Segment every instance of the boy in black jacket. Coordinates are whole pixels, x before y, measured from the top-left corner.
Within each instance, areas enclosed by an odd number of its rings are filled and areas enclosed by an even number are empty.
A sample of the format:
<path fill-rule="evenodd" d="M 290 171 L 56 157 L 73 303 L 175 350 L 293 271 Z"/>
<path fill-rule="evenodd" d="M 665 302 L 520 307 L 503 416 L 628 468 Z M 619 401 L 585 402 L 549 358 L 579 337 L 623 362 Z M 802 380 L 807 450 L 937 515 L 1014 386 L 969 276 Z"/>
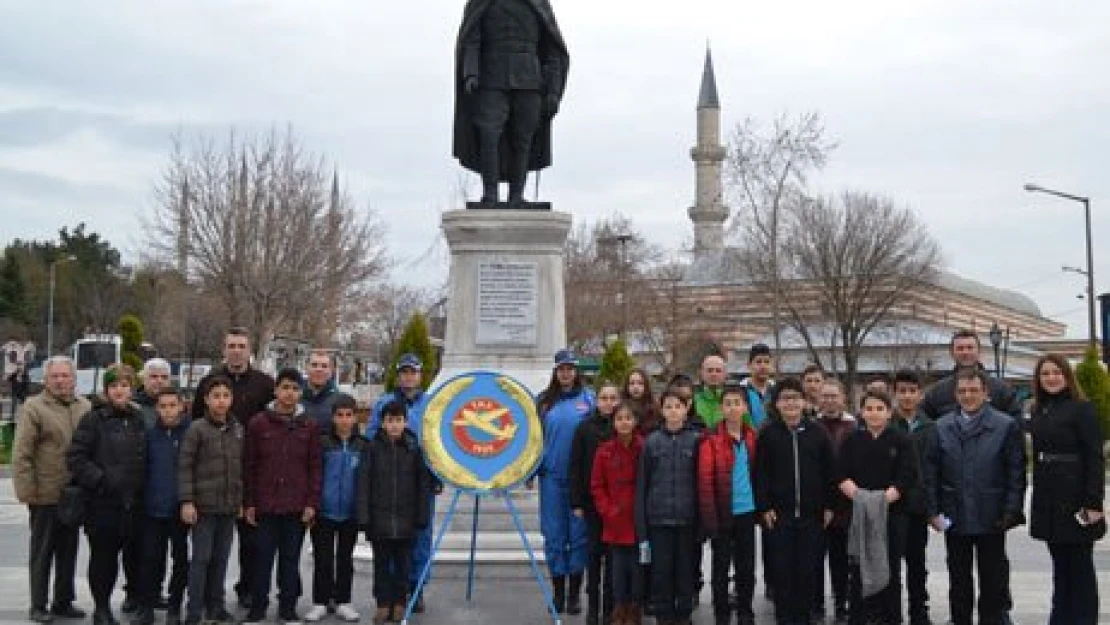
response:
<path fill-rule="evenodd" d="M 830 503 L 835 483 L 831 443 L 825 429 L 803 415 L 805 400 L 803 388 L 798 379 L 786 378 L 776 385 L 771 406 L 772 416 L 760 431 L 755 448 L 755 492 L 756 508 L 767 531 L 767 548 L 771 565 L 770 576 L 775 591 L 776 621 L 779 625 L 808 625 L 817 574 L 820 570 L 823 529 L 831 519 Z"/>
<path fill-rule="evenodd" d="M 904 552 L 906 571 L 906 589 L 908 596 L 910 625 L 932 625 L 928 607 L 929 596 L 927 589 L 927 549 L 929 534 L 929 523 L 924 498 L 924 489 L 919 480 L 916 487 L 904 495 L 904 507 L 907 518 L 907 525 Z M 895 402 L 894 413 L 896 426 L 911 436 L 920 479 L 922 459 L 935 439 L 935 422 L 919 410 L 922 394 L 922 383 L 919 375 L 911 370 L 901 370 L 895 374 L 894 382 Z"/>
<path fill-rule="evenodd" d="M 377 608 L 374 622 L 399 621 L 403 617 L 409 586 L 413 541 L 418 532 L 426 528 L 430 520 L 428 501 L 432 483 L 431 475 L 426 467 L 415 435 L 406 428 L 406 407 L 398 402 L 390 402 L 383 410 L 381 427 L 365 451 L 359 474 L 359 486 L 357 496 L 357 516 L 359 525 L 366 528 L 367 538 L 372 541 L 374 553 L 374 592 Z"/>

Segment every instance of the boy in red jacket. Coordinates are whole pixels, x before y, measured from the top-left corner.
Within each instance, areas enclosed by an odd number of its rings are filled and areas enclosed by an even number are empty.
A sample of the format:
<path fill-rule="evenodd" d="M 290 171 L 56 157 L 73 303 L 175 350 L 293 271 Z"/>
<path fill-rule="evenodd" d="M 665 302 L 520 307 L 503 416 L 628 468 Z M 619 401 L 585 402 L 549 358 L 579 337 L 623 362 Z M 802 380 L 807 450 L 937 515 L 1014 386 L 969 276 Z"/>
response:
<path fill-rule="evenodd" d="M 637 601 L 642 596 L 640 566 L 636 545 L 634 505 L 636 493 L 636 476 L 643 439 L 637 431 L 637 416 L 629 404 L 621 404 L 613 415 L 615 437 L 599 446 L 592 468 L 591 493 L 603 526 L 602 541 L 609 549 L 608 557 L 612 564 L 614 608 L 610 625 L 639 625 L 641 621 L 641 608 Z"/>
<path fill-rule="evenodd" d="M 755 624 L 752 604 L 754 585 L 755 519 L 755 503 L 751 477 L 754 457 L 755 433 L 751 426 L 746 393 L 744 387 L 729 385 L 724 388 L 722 396 L 723 419 L 714 432 L 702 439 L 698 455 L 698 500 L 703 527 L 711 537 L 712 557 L 712 589 L 715 620 L 718 625 L 730 624 L 731 610 L 728 589 L 730 566 L 735 567 L 736 576 L 738 624 L 743 625 Z"/>
<path fill-rule="evenodd" d="M 261 622 L 265 617 L 275 554 L 278 561 L 277 569 L 279 621 L 285 623 L 300 623 L 295 607 L 302 590 L 299 565 L 305 531 L 314 521 L 320 504 L 322 480 L 322 456 L 318 426 L 315 419 L 306 418 L 304 408 L 300 405 L 303 383 L 299 370 L 288 368 L 278 372 L 274 402 L 251 420 L 246 437 L 244 471 L 244 512 L 247 523 L 255 527 L 256 564 L 252 592 L 253 602 L 244 623 Z"/>

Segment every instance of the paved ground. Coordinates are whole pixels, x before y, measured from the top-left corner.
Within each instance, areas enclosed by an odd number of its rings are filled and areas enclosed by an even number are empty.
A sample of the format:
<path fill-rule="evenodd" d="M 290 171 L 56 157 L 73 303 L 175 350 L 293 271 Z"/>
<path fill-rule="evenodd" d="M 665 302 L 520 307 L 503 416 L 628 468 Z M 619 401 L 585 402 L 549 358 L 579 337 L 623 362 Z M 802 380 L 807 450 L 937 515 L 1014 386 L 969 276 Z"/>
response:
<path fill-rule="evenodd" d="M 444 580 L 430 589 L 427 595 L 428 611 L 414 618 L 412 623 L 450 623 L 454 625 L 505 625 L 509 624 L 538 625 L 551 622 L 543 614 L 539 591 L 534 582 L 523 580 L 484 579 L 479 570 L 474 603 L 465 602 L 465 580 Z M 14 501 L 10 480 L 5 471 L 0 477 L 0 623 L 24 623 L 27 607 L 26 564 L 28 535 L 25 508 Z M 1014 620 L 1022 625 L 1042 624 L 1047 621 L 1051 569 L 1046 549 L 1043 545 L 1029 539 L 1026 531 L 1018 530 L 1010 534 L 1009 551 L 1013 563 L 1012 586 L 1016 607 Z M 930 570 L 941 572 L 930 576 L 929 585 L 933 597 L 932 610 L 934 621 L 943 622 L 947 619 L 946 595 L 947 583 L 943 561 L 943 545 L 938 539 L 930 542 Z M 1104 541 L 1096 547 L 1096 561 L 1103 604 L 1101 623 L 1110 623 L 1110 542 Z M 371 609 L 371 581 L 369 575 L 359 572 L 355 582 L 356 607 L 364 613 L 363 621 L 368 622 L 367 614 Z M 77 583 L 79 604 L 87 609 L 92 605 L 83 571 L 86 565 L 87 547 L 82 542 Z M 773 623 L 770 606 L 759 596 L 755 605 L 760 623 Z M 711 610 L 704 604 L 695 614 L 694 624 L 706 625 L 712 622 Z M 307 553 L 302 561 L 303 578 L 307 588 L 311 573 L 311 558 Z M 579 617 L 565 620 L 566 625 L 578 625 L 583 620 Z M 708 602 L 708 590 L 702 594 L 702 600 Z M 302 598 L 301 609 L 305 609 L 307 602 Z M 116 601 L 122 601 L 121 593 L 117 592 Z"/>

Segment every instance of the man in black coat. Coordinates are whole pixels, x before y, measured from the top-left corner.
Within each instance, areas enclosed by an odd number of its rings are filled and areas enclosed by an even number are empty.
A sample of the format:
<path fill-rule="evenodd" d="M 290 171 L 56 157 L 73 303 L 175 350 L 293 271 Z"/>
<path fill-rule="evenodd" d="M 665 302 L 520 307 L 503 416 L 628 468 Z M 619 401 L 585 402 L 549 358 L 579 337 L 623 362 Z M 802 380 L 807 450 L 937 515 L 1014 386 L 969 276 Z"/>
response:
<path fill-rule="evenodd" d="M 1020 523 L 1024 503 L 1025 477 L 1025 456 L 1020 429 L 1014 420 L 986 403 L 988 380 L 984 370 L 968 368 L 960 371 L 955 382 L 960 409 L 945 416 L 937 423 L 935 442 L 929 447 L 923 460 L 923 480 L 927 513 L 934 528 L 945 534 L 950 583 L 949 599 L 952 621 L 956 625 L 971 625 L 974 602 L 973 560 L 978 558 L 979 584 L 979 624 L 1000 625 L 1007 621 L 1008 568 L 1005 547 L 1005 532 Z"/>
<path fill-rule="evenodd" d="M 956 380 L 958 371 L 963 368 L 974 368 L 985 371 L 980 359 L 980 341 L 978 335 L 970 330 L 959 330 L 953 336 L 950 343 L 950 352 L 955 363 L 952 373 L 944 377 L 927 389 L 919 407 L 921 412 L 934 421 L 959 409 L 956 394 Z M 1012 388 L 1003 381 L 996 378 L 987 377 L 989 394 L 988 399 L 992 407 L 1017 419 L 1022 416 L 1021 406 Z"/>
<path fill-rule="evenodd" d="M 453 154 L 463 166 L 482 175 L 483 184 L 482 203 L 497 203 L 499 181 L 509 182 L 509 204 L 522 204 L 527 172 L 543 169 L 551 164 L 551 121 L 559 109 L 569 66 L 569 55 L 548 0 L 468 0 L 457 39 L 455 83 L 456 99 Z"/>

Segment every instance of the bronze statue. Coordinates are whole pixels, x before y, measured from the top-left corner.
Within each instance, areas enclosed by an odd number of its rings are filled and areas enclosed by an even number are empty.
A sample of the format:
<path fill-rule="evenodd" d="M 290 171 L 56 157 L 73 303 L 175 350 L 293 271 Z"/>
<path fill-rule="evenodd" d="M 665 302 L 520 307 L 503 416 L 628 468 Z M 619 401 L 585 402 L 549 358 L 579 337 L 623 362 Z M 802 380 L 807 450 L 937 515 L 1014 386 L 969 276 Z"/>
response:
<path fill-rule="evenodd" d="M 551 122 L 559 109 L 569 66 L 569 55 L 548 0 L 467 0 L 456 48 L 454 141 L 453 154 L 464 167 L 481 175 L 483 184 L 482 205 L 497 205 L 499 183 L 503 181 L 509 184 L 509 204 L 515 207 L 526 206 L 523 195 L 528 172 L 541 170 L 551 164 Z"/>

